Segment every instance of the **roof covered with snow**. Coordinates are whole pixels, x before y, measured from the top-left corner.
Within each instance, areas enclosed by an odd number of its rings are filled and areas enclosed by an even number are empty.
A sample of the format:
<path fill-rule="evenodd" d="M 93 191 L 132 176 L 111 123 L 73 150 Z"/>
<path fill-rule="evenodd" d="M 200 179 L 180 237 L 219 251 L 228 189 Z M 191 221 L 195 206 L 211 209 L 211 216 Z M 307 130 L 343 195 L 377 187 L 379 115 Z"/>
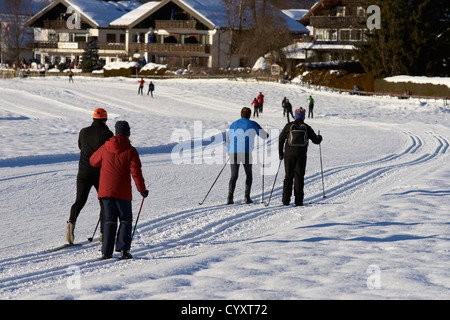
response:
<path fill-rule="evenodd" d="M 27 23 L 31 23 L 35 20 L 39 19 L 46 12 L 53 8 L 60 3 L 67 7 L 71 7 L 79 12 L 81 16 L 97 27 L 107 27 L 112 21 L 137 8 L 142 4 L 134 0 L 120 1 L 83 0 L 57 0 L 44 8 Z"/>
<path fill-rule="evenodd" d="M 167 3 L 171 1 L 192 14 L 196 16 L 199 20 L 213 28 L 221 29 L 227 27 L 226 7 L 223 0 L 165 0 L 161 2 L 157 1 L 150 1 L 129 13 L 128 13 L 114 21 L 111 22 L 110 26 L 123 26 L 125 25 L 131 27 L 147 16 L 156 11 Z M 296 33 L 309 33 L 309 31 L 301 24 L 294 19 L 271 6 L 269 4 L 267 8 L 271 8 L 280 14 L 280 18 L 284 19 L 289 30 Z M 251 15 L 249 14 L 245 21 L 251 21 Z"/>
<path fill-rule="evenodd" d="M 308 9 L 285 9 L 287 10 L 282 10 L 282 12 L 291 18 L 298 21 L 310 10 Z"/>

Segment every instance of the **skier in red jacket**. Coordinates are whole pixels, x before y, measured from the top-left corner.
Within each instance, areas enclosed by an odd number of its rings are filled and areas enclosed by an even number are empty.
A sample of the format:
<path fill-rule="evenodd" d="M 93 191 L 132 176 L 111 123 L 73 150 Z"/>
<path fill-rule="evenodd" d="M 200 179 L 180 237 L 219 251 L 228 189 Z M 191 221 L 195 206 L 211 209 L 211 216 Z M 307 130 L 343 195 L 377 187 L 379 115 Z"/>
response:
<path fill-rule="evenodd" d="M 259 92 L 259 96 L 258 94 L 257 98 L 259 105 L 259 113 L 263 113 L 264 98 L 264 94 L 263 96 L 262 92 Z"/>
<path fill-rule="evenodd" d="M 105 220 L 104 235 L 102 247 L 102 259 L 108 259 L 112 257 L 114 248 L 114 242 L 116 238 L 117 218 L 119 218 L 120 223 L 116 243 L 116 251 L 120 252 L 123 259 L 133 258 L 129 252 L 131 244 L 132 220 L 132 211 L 131 204 L 132 196 L 131 179 L 130 175 L 132 176 L 137 189 L 145 199 L 148 195 L 141 169 L 141 164 L 138 152 L 131 144 L 129 140 L 130 132 L 130 128 L 128 122 L 124 121 L 118 121 L 115 126 L 116 135 L 110 139 L 91 156 L 90 163 L 93 167 L 101 167 L 100 172 L 100 178 L 98 194 L 98 198 L 102 200 L 105 210 Z"/>
<path fill-rule="evenodd" d="M 138 94 L 139 96 L 139 94 L 143 95 L 143 90 L 144 84 L 145 82 L 143 78 L 140 79 L 142 80 L 138 80 L 139 86 L 137 95 Z"/>

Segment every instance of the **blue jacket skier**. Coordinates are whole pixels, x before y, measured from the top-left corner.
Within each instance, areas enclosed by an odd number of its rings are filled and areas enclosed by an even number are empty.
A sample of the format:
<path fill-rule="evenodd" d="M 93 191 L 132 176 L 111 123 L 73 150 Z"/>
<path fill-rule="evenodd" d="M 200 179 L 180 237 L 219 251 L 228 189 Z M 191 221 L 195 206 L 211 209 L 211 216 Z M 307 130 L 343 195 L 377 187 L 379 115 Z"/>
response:
<path fill-rule="evenodd" d="M 252 203 L 250 196 L 252 181 L 252 160 L 251 153 L 254 148 L 254 140 L 256 136 L 267 139 L 269 135 L 261 127 L 257 122 L 250 120 L 251 114 L 251 108 L 244 107 L 241 111 L 241 118 L 238 120 L 232 123 L 227 134 L 226 141 L 226 150 L 230 157 L 231 167 L 231 177 L 229 183 L 229 188 L 227 204 L 233 204 L 233 197 L 237 179 L 238 179 L 239 169 L 240 163 L 242 163 L 246 174 L 245 193 L 245 203 Z"/>

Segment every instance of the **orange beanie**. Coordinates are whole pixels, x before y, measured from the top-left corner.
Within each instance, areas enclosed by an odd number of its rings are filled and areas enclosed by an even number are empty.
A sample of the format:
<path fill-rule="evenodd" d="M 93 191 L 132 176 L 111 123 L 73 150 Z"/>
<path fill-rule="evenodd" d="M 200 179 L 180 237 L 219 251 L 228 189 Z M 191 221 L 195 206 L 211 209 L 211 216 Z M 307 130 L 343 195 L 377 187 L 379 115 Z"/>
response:
<path fill-rule="evenodd" d="M 93 119 L 95 119 L 106 120 L 107 118 L 107 113 L 104 109 L 100 108 L 97 108 L 94 112 Z"/>

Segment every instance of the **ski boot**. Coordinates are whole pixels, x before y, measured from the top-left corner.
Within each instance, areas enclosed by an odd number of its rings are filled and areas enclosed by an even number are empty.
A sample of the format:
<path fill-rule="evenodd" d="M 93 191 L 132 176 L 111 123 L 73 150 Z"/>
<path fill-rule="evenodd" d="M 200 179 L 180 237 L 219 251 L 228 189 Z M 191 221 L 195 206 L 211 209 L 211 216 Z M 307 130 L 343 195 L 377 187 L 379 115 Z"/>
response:
<path fill-rule="evenodd" d="M 74 242 L 74 236 L 75 222 L 68 221 L 67 223 L 66 236 L 66 240 L 70 243 L 68 244 L 73 244 Z"/>

